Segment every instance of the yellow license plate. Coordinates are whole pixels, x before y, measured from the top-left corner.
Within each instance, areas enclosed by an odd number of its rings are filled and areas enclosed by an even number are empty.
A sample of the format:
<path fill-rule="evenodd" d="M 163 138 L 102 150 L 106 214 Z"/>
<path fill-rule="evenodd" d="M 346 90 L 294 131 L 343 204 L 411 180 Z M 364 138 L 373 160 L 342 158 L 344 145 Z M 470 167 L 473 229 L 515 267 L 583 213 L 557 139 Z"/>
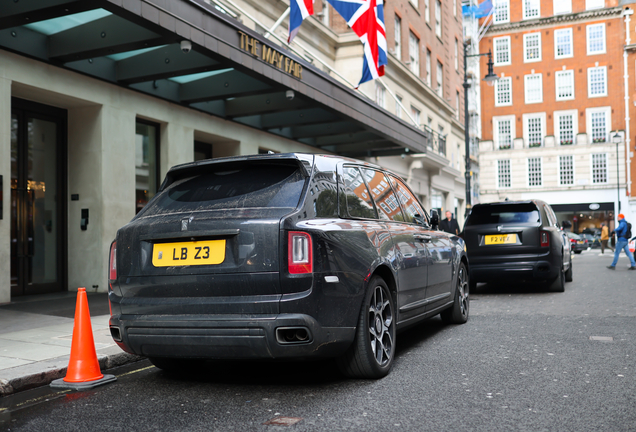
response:
<path fill-rule="evenodd" d="M 517 243 L 517 238 L 516 234 L 505 234 L 501 235 L 489 235 L 485 236 L 485 245 L 506 244 L 513 244 Z"/>
<path fill-rule="evenodd" d="M 580 244 L 584 244 L 586 242 L 582 241 L 579 241 L 576 243 Z"/>
<path fill-rule="evenodd" d="M 214 265 L 222 263 L 225 257 L 225 240 L 213 240 L 209 241 L 203 241 L 154 244 L 153 249 L 152 263 L 156 267 L 183 266 L 200 265 Z"/>

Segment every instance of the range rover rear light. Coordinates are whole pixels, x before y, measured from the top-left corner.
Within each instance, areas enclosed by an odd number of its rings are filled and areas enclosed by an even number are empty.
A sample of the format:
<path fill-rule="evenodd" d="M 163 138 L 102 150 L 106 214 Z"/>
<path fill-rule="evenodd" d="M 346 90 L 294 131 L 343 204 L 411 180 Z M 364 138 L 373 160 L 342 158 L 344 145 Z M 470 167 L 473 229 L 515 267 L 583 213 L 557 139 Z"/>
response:
<path fill-rule="evenodd" d="M 116 254 L 116 241 L 114 241 L 111 245 L 110 251 L 109 266 L 109 279 L 112 280 L 116 280 L 117 278 Z"/>
<path fill-rule="evenodd" d="M 540 231 L 540 241 L 541 247 L 549 247 L 550 245 L 550 239 L 549 232 L 545 231 Z"/>
<path fill-rule="evenodd" d="M 312 273 L 313 269 L 312 242 L 311 237 L 308 233 L 300 232 L 289 232 L 288 237 L 288 270 L 290 274 L 303 274 Z"/>

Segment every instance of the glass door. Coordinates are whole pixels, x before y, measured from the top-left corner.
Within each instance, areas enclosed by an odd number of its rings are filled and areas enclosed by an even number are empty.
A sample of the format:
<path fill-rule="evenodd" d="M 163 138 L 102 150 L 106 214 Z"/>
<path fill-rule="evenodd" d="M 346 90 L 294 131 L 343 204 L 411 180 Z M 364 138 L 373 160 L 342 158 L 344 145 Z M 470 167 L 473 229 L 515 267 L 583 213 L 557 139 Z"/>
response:
<path fill-rule="evenodd" d="M 11 296 L 17 296 L 53 292 L 62 290 L 64 248 L 62 242 L 63 237 L 62 202 L 64 195 L 62 186 L 61 165 L 64 134 L 66 119 L 65 111 L 14 99 L 12 99 L 11 136 Z"/>

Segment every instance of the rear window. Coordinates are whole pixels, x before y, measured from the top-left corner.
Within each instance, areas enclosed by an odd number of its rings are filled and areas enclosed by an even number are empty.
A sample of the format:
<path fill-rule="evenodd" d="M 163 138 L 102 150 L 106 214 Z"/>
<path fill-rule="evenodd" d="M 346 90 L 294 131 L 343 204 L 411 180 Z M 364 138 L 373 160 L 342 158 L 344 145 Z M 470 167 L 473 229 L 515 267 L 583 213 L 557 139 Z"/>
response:
<path fill-rule="evenodd" d="M 239 167 L 233 166 L 231 170 L 223 171 L 220 166 L 217 171 L 200 174 L 177 180 L 157 196 L 155 200 L 151 201 L 143 211 L 144 215 L 203 210 L 257 208 L 296 208 L 300 200 L 305 180 L 298 167 L 283 165 L 249 165 Z"/>
<path fill-rule="evenodd" d="M 509 204 L 495 205 L 475 206 L 472 211 L 466 223 L 466 226 L 474 225 L 493 224 L 519 224 L 530 223 L 534 224 L 540 222 L 540 215 L 536 206 L 530 202 L 526 204 Z"/>

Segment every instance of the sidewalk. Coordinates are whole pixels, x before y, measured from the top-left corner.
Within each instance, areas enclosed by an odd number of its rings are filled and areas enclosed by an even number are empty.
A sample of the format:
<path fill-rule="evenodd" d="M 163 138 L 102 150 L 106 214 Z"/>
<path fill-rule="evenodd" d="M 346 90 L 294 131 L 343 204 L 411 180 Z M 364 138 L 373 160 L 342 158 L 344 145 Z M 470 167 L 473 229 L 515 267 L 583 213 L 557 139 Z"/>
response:
<path fill-rule="evenodd" d="M 0 306 L 0 396 L 48 384 L 53 380 L 65 377 L 70 355 L 77 292 L 63 292 L 54 294 L 18 297 L 11 303 Z M 126 353 L 117 346 L 110 335 L 108 324 L 109 314 L 107 294 L 87 293 L 94 339 L 97 354 L 102 371 L 136 360 L 141 358 Z"/>

